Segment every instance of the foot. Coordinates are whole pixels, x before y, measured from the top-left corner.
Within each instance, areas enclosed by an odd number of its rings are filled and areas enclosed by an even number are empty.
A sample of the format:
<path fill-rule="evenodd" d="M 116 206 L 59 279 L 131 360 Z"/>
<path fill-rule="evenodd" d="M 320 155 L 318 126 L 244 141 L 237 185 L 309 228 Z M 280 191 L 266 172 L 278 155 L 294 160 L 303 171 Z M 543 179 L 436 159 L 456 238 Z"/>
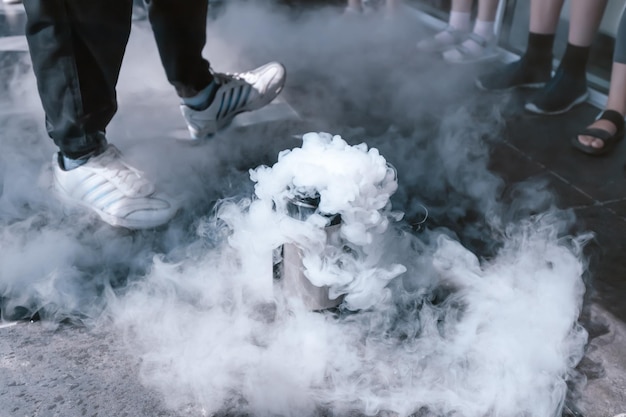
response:
<path fill-rule="evenodd" d="M 449 25 L 446 29 L 429 38 L 419 41 L 417 45 L 417 49 L 423 52 L 430 52 L 432 53 L 441 52 L 448 49 L 453 46 L 462 43 L 467 38 L 468 32 L 459 30 Z"/>
<path fill-rule="evenodd" d="M 235 116 L 241 113 L 259 109 L 270 103 L 281 92 L 285 82 L 286 70 L 281 63 L 272 62 L 247 72 L 231 74 L 214 73 L 214 82 L 218 84 L 215 94 L 208 106 L 202 110 L 197 110 L 183 104 L 180 109 L 187 123 L 191 138 L 195 140 L 210 137 L 230 124 Z"/>
<path fill-rule="evenodd" d="M 534 65 L 530 64 L 525 58 L 521 58 L 520 60 L 513 62 L 480 77 L 476 81 L 477 87 L 483 90 L 490 91 L 505 91 L 517 88 L 541 88 L 550 80 L 551 72 L 551 63 L 547 60 L 546 63 Z"/>
<path fill-rule="evenodd" d="M 122 159 L 121 154 L 113 145 L 108 145 L 103 152 L 96 156 L 91 157 L 83 164 L 68 171 L 64 169 L 62 156 L 58 153 L 53 159 L 53 172 L 54 186 L 60 197 L 70 203 L 90 209 L 97 214 L 106 222 L 114 226 L 120 226 L 132 229 L 153 228 L 167 223 L 177 211 L 177 207 L 171 199 L 155 190 L 154 186 L 143 177 L 141 172 L 131 167 Z"/>
<path fill-rule="evenodd" d="M 568 111 L 578 104 L 585 102 L 589 94 L 587 88 L 587 84 L 585 76 L 574 76 L 559 68 L 552 79 L 524 106 L 526 110 L 533 113 L 547 115 L 556 115 L 564 113 Z"/>
<path fill-rule="evenodd" d="M 474 33 L 470 33 L 467 40 L 460 44 L 452 47 L 448 50 L 444 51 L 442 55 L 445 61 L 456 64 L 469 63 L 474 63 L 488 60 L 495 59 L 498 55 L 495 45 L 495 37 L 488 39 L 482 37 Z"/>
<path fill-rule="evenodd" d="M 624 127 L 625 123 L 623 114 L 613 110 L 605 110 L 599 117 L 599 118 L 572 139 L 572 145 L 577 149 L 589 155 L 601 155 L 610 151 L 624 136 Z"/>
<path fill-rule="evenodd" d="M 594 136 L 582 134 L 578 136 L 578 142 L 585 146 L 590 147 L 597 149 L 602 149 L 605 145 L 605 141 Z M 587 129 L 598 129 L 607 132 L 611 136 L 615 135 L 618 131 L 616 126 L 611 122 L 607 120 L 597 120 L 589 126 L 588 125 Z"/>

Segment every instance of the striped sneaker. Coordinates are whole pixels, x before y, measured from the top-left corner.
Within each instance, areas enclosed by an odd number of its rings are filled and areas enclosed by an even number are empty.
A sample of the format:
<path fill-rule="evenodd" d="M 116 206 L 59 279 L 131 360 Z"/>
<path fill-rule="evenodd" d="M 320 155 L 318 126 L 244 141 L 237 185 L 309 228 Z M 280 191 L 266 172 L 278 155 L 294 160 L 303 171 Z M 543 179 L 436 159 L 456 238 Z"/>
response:
<path fill-rule="evenodd" d="M 63 166 L 63 158 L 60 154 L 56 154 L 52 162 L 53 170 L 54 188 L 62 199 L 70 203 L 85 207 L 95 212 L 106 222 L 114 226 L 119 226 L 131 229 L 141 229 L 157 227 L 166 223 L 174 216 L 178 207 L 170 198 L 156 191 L 154 186 L 143 177 L 141 172 L 131 167 L 122 159 L 120 151 L 112 145 L 108 145 L 103 152 L 96 156 L 91 157 L 82 165 L 70 170 L 65 170 Z"/>
<path fill-rule="evenodd" d="M 203 110 L 197 110 L 183 104 L 181 106 L 181 111 L 187 123 L 192 140 L 201 139 L 209 137 L 230 124 L 234 117 L 241 113 L 259 109 L 270 103 L 281 91 L 285 83 L 286 70 L 281 63 L 272 62 L 247 72 L 231 74 L 214 74 L 214 79 L 217 84 L 217 89 L 213 99 L 207 108 Z"/>

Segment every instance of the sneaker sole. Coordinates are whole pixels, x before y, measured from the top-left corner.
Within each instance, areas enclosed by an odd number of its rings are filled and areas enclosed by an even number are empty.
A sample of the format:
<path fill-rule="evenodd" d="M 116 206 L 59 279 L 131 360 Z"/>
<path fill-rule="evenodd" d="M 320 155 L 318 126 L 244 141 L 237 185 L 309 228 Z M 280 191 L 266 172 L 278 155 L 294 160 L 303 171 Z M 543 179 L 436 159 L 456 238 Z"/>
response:
<path fill-rule="evenodd" d="M 54 178 L 54 185 L 51 187 L 53 192 L 58 199 L 69 207 L 77 209 L 84 210 L 88 213 L 97 215 L 102 221 L 114 227 L 121 227 L 133 230 L 152 229 L 165 225 L 177 214 L 181 207 L 174 206 L 172 212 L 165 222 L 161 221 L 157 222 L 156 221 L 150 222 L 146 221 L 142 222 L 124 219 L 110 215 L 90 205 L 86 204 L 79 200 L 73 199 L 69 197 L 65 194 L 59 191 L 60 184 L 59 186 Z"/>
<path fill-rule="evenodd" d="M 494 92 L 505 92 L 512 91 L 519 88 L 522 89 L 538 89 L 543 88 L 546 84 L 546 82 L 530 83 L 516 85 L 504 88 L 496 89 L 490 89 L 484 86 L 480 81 L 481 80 L 476 79 L 475 84 L 479 89 L 483 91 Z"/>
<path fill-rule="evenodd" d="M 457 65 L 461 65 L 476 64 L 480 63 L 487 62 L 498 59 L 499 55 L 497 52 L 495 52 L 488 55 L 478 57 L 470 58 L 466 60 L 455 60 L 447 58 L 443 58 L 447 63 Z"/>
<path fill-rule="evenodd" d="M 565 113 L 569 111 L 574 107 L 585 102 L 589 96 L 589 92 L 587 91 L 582 95 L 580 96 L 571 103 L 566 107 L 555 111 L 546 111 L 539 108 L 533 103 L 526 103 L 524 107 L 527 111 L 535 114 L 546 115 L 557 115 Z"/>

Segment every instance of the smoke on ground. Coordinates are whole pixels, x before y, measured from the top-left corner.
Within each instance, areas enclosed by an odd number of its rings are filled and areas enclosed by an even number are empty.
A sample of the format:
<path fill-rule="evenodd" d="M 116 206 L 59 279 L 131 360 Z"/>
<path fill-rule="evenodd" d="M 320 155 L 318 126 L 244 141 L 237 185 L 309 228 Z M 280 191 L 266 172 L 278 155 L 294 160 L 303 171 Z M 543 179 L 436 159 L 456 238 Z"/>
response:
<path fill-rule="evenodd" d="M 119 82 L 120 109 L 107 135 L 138 168 L 185 202 L 182 212 L 170 225 L 153 231 L 133 232 L 111 228 L 85 213 L 62 206 L 49 188 L 50 172 L 45 168 L 55 149 L 45 134 L 32 73 L 17 74 L 3 106 L 19 110 L 1 115 L 3 150 L 0 159 L 0 292 L 4 314 L 19 318 L 36 311 L 52 321 L 79 319 L 90 325 L 114 326 L 142 358 L 142 381 L 163 393 L 173 408 L 199 405 L 208 413 L 226 412 L 285 416 L 352 413 L 485 416 L 490 415 L 536 416 L 557 415 L 564 400 L 568 375 L 582 356 L 587 333 L 577 324 L 584 290 L 581 248 L 587 238 L 567 235 L 573 216 L 554 207 L 553 197 L 538 184 L 519 183 L 517 192 L 503 200 L 505 182 L 488 169 L 491 146 L 500 140 L 503 121 L 494 99 L 477 95 L 471 86 L 473 71 L 449 67 L 431 56 L 418 56 L 413 43 L 428 30 L 407 14 L 389 21 L 376 14 L 352 19 L 329 7 L 296 14 L 286 8 L 233 3 L 208 29 L 207 55 L 217 71 L 242 70 L 273 59 L 286 63 L 289 78 L 282 97 L 298 109 L 303 121 L 232 130 L 199 147 L 176 143 L 184 128 L 172 89 L 166 83 L 148 26 L 135 25 Z M 310 276 L 347 300 L 336 312 L 314 312 L 277 295 L 272 282 L 276 248 L 290 240 L 301 244 Z M 291 184 L 320 192 L 320 211 L 343 216 L 341 238 L 350 250 L 326 253 L 323 214 L 298 222 L 280 210 Z M 467 241 L 485 242 L 480 254 Z"/>

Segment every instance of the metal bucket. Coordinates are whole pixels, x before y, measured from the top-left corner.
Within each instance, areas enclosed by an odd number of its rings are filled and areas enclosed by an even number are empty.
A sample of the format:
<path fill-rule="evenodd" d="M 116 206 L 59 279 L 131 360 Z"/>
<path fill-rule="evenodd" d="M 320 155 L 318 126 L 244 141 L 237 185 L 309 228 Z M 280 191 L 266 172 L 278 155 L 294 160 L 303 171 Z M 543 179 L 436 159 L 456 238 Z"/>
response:
<path fill-rule="evenodd" d="M 329 309 L 339 306 L 343 300 L 343 295 L 332 300 L 329 296 L 329 290 L 327 286 L 318 287 L 311 283 L 305 274 L 305 270 L 302 260 L 302 251 L 298 246 L 297 242 L 284 243 L 278 250 L 277 260 L 275 264 L 274 275 L 277 284 L 285 296 L 298 298 L 309 310 L 315 311 Z M 316 212 L 319 204 L 319 196 L 312 197 L 297 197 L 287 201 L 287 211 L 290 217 L 303 221 Z M 341 217 L 337 215 L 325 216 L 329 219 L 325 230 L 327 237 L 327 242 L 331 241 L 341 226 Z"/>

